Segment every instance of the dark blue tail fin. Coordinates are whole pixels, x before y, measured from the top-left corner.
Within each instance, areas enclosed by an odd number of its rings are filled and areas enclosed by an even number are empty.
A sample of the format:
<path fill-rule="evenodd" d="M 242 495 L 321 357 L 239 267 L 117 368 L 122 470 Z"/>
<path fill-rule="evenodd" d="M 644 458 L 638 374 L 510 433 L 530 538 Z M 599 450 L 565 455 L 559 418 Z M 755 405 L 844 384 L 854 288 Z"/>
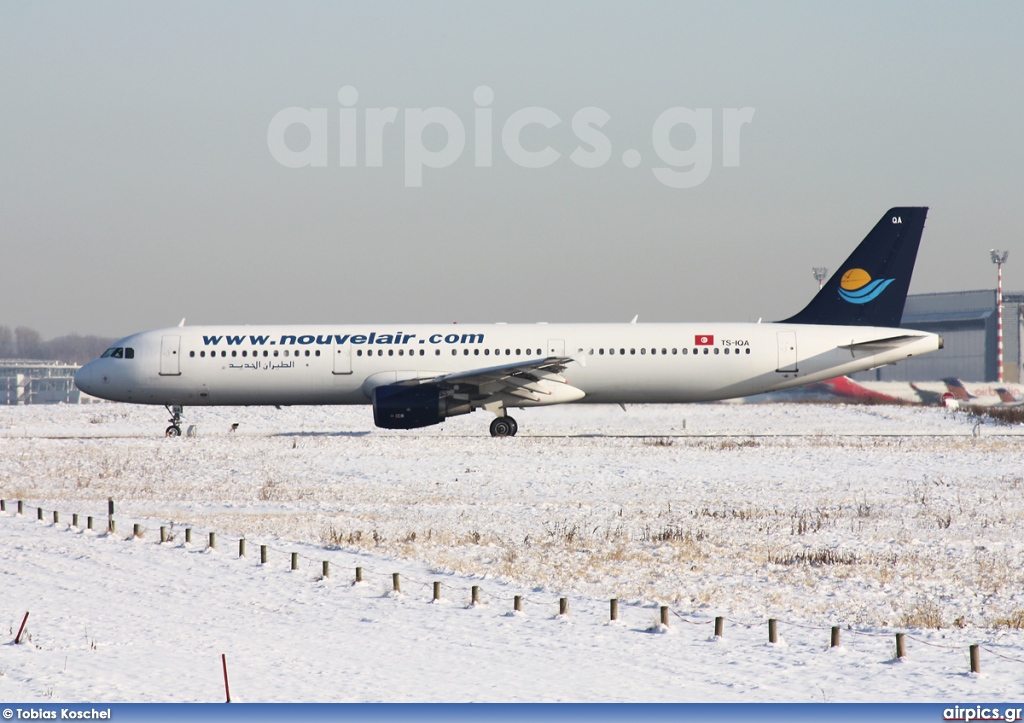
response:
<path fill-rule="evenodd" d="M 927 207 L 897 207 L 889 210 L 820 291 L 803 310 L 783 323 L 896 327 L 900 324 L 927 212 Z"/>

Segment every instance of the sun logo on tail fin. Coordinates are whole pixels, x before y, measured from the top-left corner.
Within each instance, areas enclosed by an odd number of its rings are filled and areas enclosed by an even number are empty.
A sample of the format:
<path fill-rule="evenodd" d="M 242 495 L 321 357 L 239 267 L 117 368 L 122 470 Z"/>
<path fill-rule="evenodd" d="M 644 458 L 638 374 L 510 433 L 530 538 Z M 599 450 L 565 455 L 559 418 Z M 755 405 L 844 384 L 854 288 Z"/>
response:
<path fill-rule="evenodd" d="M 895 279 L 881 279 L 873 280 L 868 272 L 860 268 L 855 268 L 847 271 L 843 274 L 840 284 L 839 295 L 845 301 L 855 304 L 865 304 L 878 297 Z"/>

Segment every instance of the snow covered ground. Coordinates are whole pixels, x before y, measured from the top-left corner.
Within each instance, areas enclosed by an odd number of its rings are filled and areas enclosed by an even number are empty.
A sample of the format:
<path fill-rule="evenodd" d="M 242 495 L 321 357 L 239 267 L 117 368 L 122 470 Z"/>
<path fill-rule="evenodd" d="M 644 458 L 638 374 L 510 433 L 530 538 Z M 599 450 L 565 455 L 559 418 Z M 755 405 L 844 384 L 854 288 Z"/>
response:
<path fill-rule="evenodd" d="M 28 610 L 27 643 L 0 646 L 0 699 L 27 701 L 215 701 L 223 697 L 220 653 L 227 654 L 234 699 L 252 701 L 939 701 L 1020 700 L 1024 686 L 1024 431 L 933 408 L 796 404 L 570 407 L 520 412 L 516 439 L 490 439 L 483 414 L 412 433 L 376 430 L 367 408 L 187 409 L 185 423 L 199 426 L 196 438 L 164 439 L 164 409 L 107 404 L 0 408 L 0 581 L 1 610 L 12 638 Z M 105 525 L 107 497 L 116 499 L 116 534 L 82 530 L 87 514 Z M 908 632 L 908 659 L 893 662 L 893 632 Z M 982 674 L 970 675 L 966 645 L 982 644 Z M 779 618 L 780 644 L 767 643 L 767 618 Z M 608 623 L 608 598 L 619 598 L 620 622 Z M 828 649 L 831 625 L 841 626 L 841 647 Z M 726 617 L 724 638 L 711 635 L 715 615 Z M 671 609 L 668 629 L 657 626 L 662 604 Z M 514 595 L 523 596 L 523 614 L 510 614 Z M 481 605 L 469 606 L 472 585 L 481 588 Z M 432 582 L 443 582 L 441 602 L 432 602 Z M 402 594 L 391 593 L 393 572 L 400 573 Z M 159 527 L 166 526 L 175 539 L 160 545 Z M 364 568 L 364 584 L 351 585 L 356 566 Z M 569 599 L 569 614 L 558 616 L 560 596 Z M 238 538 L 245 536 L 248 555 L 238 559 Z M 300 553 L 299 570 L 290 571 L 290 552 Z M 129 539 L 135 522 L 145 530 L 142 539 Z M 217 549 L 205 548 L 210 530 L 217 533 Z M 270 549 L 266 566 L 258 561 L 262 543 Z"/>

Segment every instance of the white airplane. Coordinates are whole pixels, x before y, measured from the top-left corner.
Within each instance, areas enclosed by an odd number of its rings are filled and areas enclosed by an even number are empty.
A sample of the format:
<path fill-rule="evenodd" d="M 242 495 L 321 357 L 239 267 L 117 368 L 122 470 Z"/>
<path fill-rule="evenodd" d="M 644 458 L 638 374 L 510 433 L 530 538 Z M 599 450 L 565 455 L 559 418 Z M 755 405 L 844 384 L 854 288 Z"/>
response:
<path fill-rule="evenodd" d="M 928 208 L 906 207 L 890 209 L 804 310 L 789 319 L 773 323 L 562 324 L 211 326 L 166 328 L 129 335 L 77 372 L 74 383 L 83 392 L 112 401 L 165 405 L 171 415 L 167 436 L 178 436 L 184 406 L 372 404 L 375 425 L 392 429 L 409 429 L 439 424 L 449 417 L 483 409 L 496 415 L 489 428 L 494 437 L 515 436 L 518 426 L 508 410 L 565 403 L 680 403 L 719 400 L 790 388 L 884 365 L 942 348 L 942 339 L 935 334 L 898 328 Z"/>

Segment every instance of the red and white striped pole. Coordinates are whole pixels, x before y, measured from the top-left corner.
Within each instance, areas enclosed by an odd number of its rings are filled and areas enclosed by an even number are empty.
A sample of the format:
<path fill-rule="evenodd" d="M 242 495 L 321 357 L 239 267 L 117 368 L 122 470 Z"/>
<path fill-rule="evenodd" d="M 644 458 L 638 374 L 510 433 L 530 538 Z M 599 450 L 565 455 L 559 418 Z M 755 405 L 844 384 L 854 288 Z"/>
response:
<path fill-rule="evenodd" d="M 1008 251 L 1000 253 L 997 249 L 990 251 L 992 261 L 997 265 L 997 294 L 996 298 L 997 312 L 997 382 L 1003 383 L 1004 379 L 1003 350 L 1003 321 L 1002 308 L 1003 304 L 1002 295 L 1002 265 L 1007 259 L 1008 255 Z"/>

